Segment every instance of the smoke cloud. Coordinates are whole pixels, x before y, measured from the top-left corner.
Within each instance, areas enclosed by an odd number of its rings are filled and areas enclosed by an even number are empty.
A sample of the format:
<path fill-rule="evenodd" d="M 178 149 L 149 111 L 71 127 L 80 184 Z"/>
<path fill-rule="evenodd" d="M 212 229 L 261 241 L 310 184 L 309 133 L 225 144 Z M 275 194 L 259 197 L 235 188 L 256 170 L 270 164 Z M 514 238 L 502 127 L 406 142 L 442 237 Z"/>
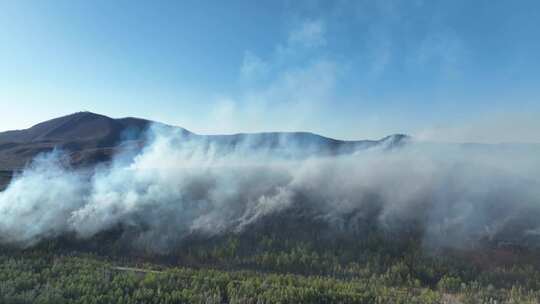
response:
<path fill-rule="evenodd" d="M 43 239 L 70 233 L 85 240 L 119 225 L 137 232 L 134 244 L 145 243 L 161 251 L 195 233 L 210 235 L 241 232 L 265 217 L 304 206 L 336 229 L 357 229 L 346 221 L 363 221 L 367 215 L 361 215 L 369 206 L 377 205 L 376 222 L 383 230 L 398 231 L 409 223 L 422 223 L 424 242 L 432 246 L 463 246 L 472 240 L 500 238 L 536 246 L 540 229 L 540 147 L 536 145 L 476 145 L 430 144 L 411 141 L 403 146 L 391 149 L 381 146 L 363 149 L 347 155 L 306 157 L 297 143 L 284 141 L 287 151 L 257 148 L 247 141 L 227 150 L 201 137 L 190 137 L 172 128 L 156 125 L 148 131 L 148 144 L 136 155 L 118 154 L 110 165 L 98 166 L 91 171 L 71 168 L 61 150 L 41 155 L 10 183 L 7 189 L 0 193 L 0 242 L 30 247 Z"/>

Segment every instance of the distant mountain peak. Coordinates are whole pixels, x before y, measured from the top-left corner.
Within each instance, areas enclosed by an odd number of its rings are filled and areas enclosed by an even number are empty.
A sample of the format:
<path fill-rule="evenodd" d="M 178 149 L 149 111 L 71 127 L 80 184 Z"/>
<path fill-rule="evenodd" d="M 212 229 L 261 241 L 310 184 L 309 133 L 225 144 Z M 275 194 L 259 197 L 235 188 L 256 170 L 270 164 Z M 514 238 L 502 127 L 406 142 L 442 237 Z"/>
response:
<path fill-rule="evenodd" d="M 403 145 L 412 140 L 413 139 L 409 135 L 398 133 L 394 134 L 392 134 L 385 137 L 379 140 L 379 142 L 383 145 L 387 147 L 395 147 Z"/>
<path fill-rule="evenodd" d="M 109 159 L 126 139 L 131 143 L 135 140 L 140 147 L 146 140 L 144 134 L 151 124 L 158 123 L 149 120 L 132 117 L 114 119 L 103 115 L 87 111 L 81 111 L 46 121 L 35 125 L 30 128 L 23 130 L 0 132 L 0 170 L 11 170 L 21 168 L 37 154 L 49 151 L 55 148 L 61 148 L 77 155 L 81 163 L 89 164 Z M 186 135 L 193 139 L 202 139 L 202 143 L 216 145 L 232 151 L 239 146 L 255 149 L 268 149 L 281 152 L 289 150 L 293 150 L 300 155 L 331 155 L 354 152 L 356 150 L 383 144 L 387 147 L 398 146 L 411 137 L 403 134 L 394 134 L 379 140 L 339 140 L 308 132 L 279 132 L 243 133 L 228 135 L 200 135 L 192 133 L 182 128 L 166 125 L 170 128 L 182 130 L 181 134 Z"/>
<path fill-rule="evenodd" d="M 380 140 L 383 141 L 397 141 L 408 140 L 412 139 L 412 137 L 408 135 L 400 133 L 395 133 L 397 134 L 392 134 L 385 137 Z"/>

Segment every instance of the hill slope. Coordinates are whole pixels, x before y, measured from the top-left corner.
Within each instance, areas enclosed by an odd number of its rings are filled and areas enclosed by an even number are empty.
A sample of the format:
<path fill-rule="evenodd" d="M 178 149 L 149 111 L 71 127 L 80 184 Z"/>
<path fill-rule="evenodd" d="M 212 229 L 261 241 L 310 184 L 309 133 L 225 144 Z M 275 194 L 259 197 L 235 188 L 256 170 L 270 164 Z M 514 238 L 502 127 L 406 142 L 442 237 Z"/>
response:
<path fill-rule="evenodd" d="M 0 171 L 11 171 L 21 169 L 27 162 L 40 153 L 50 151 L 57 147 L 73 153 L 89 152 L 83 157 L 98 161 L 107 157 L 96 157 L 100 154 L 106 155 L 110 153 L 110 149 L 116 147 L 123 139 L 140 138 L 142 133 L 151 122 L 145 120 L 132 118 L 114 119 L 101 115 L 85 112 L 81 112 L 40 123 L 28 129 L 4 132 L 0 133 Z"/>
<path fill-rule="evenodd" d="M 20 170 L 37 155 L 58 148 L 69 152 L 74 165 L 90 165 L 109 160 L 119 148 L 120 144 L 128 142 L 136 147 L 141 147 L 145 141 L 144 131 L 154 122 L 137 118 L 127 118 L 115 119 L 105 116 L 88 112 L 79 112 L 40 123 L 28 129 L 0 132 L 0 189 L 10 180 L 11 172 Z M 200 139 L 203 143 L 216 145 L 228 149 L 233 149 L 239 145 L 248 145 L 249 148 L 274 150 L 278 151 L 290 149 L 291 143 L 295 143 L 293 149 L 300 151 L 306 156 L 317 154 L 329 155 L 354 152 L 355 150 L 381 144 L 393 145 L 401 143 L 407 137 L 403 135 L 392 135 L 379 140 L 343 141 L 325 137 L 316 134 L 304 132 L 279 132 L 225 135 L 197 135 L 179 127 L 172 127 L 180 129 L 182 135 Z"/>

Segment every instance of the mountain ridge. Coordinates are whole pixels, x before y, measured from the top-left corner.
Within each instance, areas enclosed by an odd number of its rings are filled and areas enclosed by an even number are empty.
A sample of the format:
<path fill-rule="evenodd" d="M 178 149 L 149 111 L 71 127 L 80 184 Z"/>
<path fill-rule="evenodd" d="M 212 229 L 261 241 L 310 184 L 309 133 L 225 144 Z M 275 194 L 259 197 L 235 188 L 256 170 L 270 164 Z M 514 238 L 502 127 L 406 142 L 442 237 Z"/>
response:
<path fill-rule="evenodd" d="M 54 126 L 59 128 L 73 122 L 85 120 L 100 120 L 108 122 L 115 122 L 126 127 L 137 125 L 142 129 L 152 124 L 156 123 L 183 130 L 188 133 L 199 136 L 214 137 L 240 137 L 258 135 L 291 135 L 314 136 L 326 139 L 344 142 L 350 142 L 367 141 L 365 140 L 349 140 L 337 139 L 312 132 L 302 131 L 279 131 L 257 132 L 243 132 L 227 134 L 217 134 L 207 135 L 197 134 L 179 126 L 174 126 L 155 121 L 134 117 L 113 118 L 100 114 L 87 111 L 82 111 L 55 118 L 42 122 L 36 124 L 28 128 L 12 130 L 0 131 L 0 143 L 28 141 L 28 135 L 23 133 L 35 131 L 40 131 Z M 393 137 L 399 137 L 403 139 L 410 136 L 404 134 L 396 133 L 384 137 L 378 140 L 370 140 L 373 141 L 381 141 Z M 29 141 L 34 141 L 41 138 L 34 138 Z M 82 137 L 78 133 L 78 138 Z M 21 136 L 25 140 L 21 140 Z"/>
<path fill-rule="evenodd" d="M 351 153 L 358 149 L 365 148 L 384 143 L 391 146 L 401 144 L 410 138 L 403 134 L 393 134 L 378 140 L 340 140 L 309 132 L 271 132 L 204 135 L 197 134 L 179 126 L 172 126 L 149 120 L 134 117 L 114 118 L 90 112 L 78 112 L 35 124 L 31 128 L 0 132 L 0 190 L 9 181 L 12 172 L 21 170 L 38 154 L 51 151 L 59 147 L 70 154 L 72 163 L 77 166 L 93 165 L 97 163 L 110 160 L 119 149 L 122 143 L 129 142 L 132 146 L 140 148 L 145 144 L 145 132 L 152 124 L 158 124 L 179 130 L 181 135 L 201 140 L 206 145 L 216 144 L 225 149 L 233 149 L 241 144 L 251 148 L 263 148 L 271 150 L 286 150 L 293 143 L 296 150 L 303 152 L 305 156 L 317 154 L 331 155 L 347 153 Z"/>

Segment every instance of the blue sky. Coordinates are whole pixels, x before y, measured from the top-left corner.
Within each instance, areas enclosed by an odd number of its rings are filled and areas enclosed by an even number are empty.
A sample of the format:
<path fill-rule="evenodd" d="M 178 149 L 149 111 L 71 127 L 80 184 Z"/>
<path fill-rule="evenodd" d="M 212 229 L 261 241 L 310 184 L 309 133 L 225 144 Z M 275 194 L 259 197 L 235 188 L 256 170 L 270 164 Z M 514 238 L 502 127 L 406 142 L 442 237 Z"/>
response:
<path fill-rule="evenodd" d="M 114 117 L 137 116 L 178 125 L 199 133 L 224 133 L 270 131 L 310 131 L 338 138 L 375 138 L 397 132 L 432 140 L 496 142 L 505 141 L 540 141 L 540 1 L 420 1 L 277 1 L 82 1 L 56 0 L 46 1 L 0 0 L 0 103 L 2 114 L 0 130 L 23 128 L 44 120 L 84 109 Z"/>

